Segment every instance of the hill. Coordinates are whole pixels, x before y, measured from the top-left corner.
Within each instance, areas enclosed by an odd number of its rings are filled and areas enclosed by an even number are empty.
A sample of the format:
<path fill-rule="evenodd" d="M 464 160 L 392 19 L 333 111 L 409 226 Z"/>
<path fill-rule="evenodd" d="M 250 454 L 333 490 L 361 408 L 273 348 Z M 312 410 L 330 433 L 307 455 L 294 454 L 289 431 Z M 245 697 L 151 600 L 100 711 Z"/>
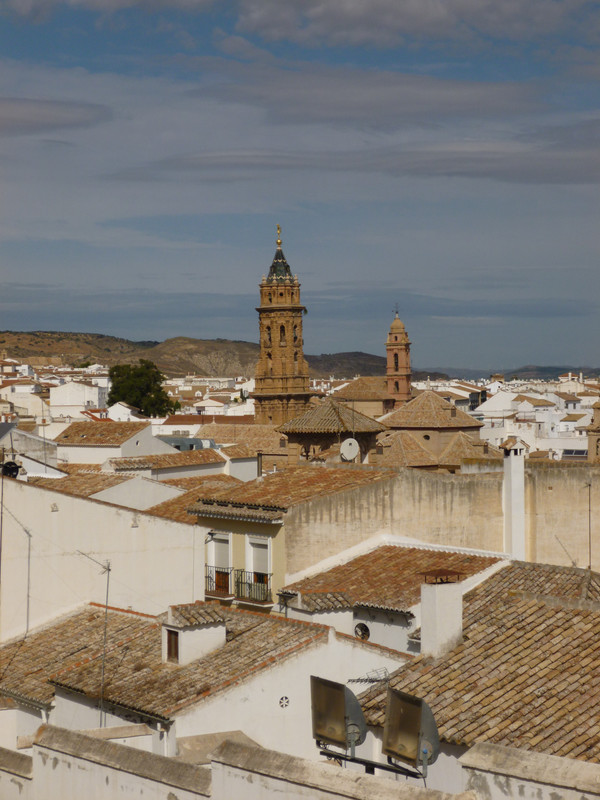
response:
<path fill-rule="evenodd" d="M 179 377 L 189 374 L 208 375 L 253 375 L 259 353 L 259 345 L 255 343 L 222 339 L 202 340 L 185 337 L 178 337 L 162 341 L 133 341 L 101 334 L 34 331 L 30 332 L 1 331 L 0 336 L 0 352 L 4 351 L 9 357 L 26 360 L 33 364 L 53 363 L 74 366 L 86 363 L 101 363 L 110 366 L 119 363 L 136 363 L 141 358 L 153 361 L 166 376 Z M 357 374 L 368 375 L 384 374 L 386 362 L 383 357 L 357 352 L 306 356 L 311 375 L 315 377 L 352 377 Z"/>

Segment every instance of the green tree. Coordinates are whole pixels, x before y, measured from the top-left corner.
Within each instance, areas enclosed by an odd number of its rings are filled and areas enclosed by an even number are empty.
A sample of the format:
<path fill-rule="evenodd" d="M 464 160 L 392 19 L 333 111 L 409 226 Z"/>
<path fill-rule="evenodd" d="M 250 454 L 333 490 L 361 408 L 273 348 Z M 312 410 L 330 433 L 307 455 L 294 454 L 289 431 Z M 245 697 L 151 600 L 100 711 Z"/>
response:
<path fill-rule="evenodd" d="M 139 365 L 119 364 L 110 368 L 109 375 L 111 382 L 111 387 L 108 397 L 108 405 L 121 401 L 137 408 L 146 416 L 161 416 L 175 410 L 178 404 L 172 402 L 162 387 L 163 376 L 155 364 L 148 360 L 140 359 Z"/>

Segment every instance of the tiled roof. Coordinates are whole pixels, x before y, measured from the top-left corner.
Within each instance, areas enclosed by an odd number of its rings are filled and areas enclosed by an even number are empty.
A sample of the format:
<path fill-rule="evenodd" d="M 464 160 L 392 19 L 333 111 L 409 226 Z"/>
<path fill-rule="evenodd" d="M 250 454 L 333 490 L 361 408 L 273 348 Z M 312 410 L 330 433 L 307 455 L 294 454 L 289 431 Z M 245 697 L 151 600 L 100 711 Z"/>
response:
<path fill-rule="evenodd" d="M 217 650 L 187 665 L 177 665 L 162 662 L 161 649 L 161 631 L 156 627 L 148 625 L 143 635 L 127 643 L 127 647 L 108 649 L 105 666 L 105 697 L 107 702 L 164 719 L 169 719 L 206 698 L 233 685 L 241 682 L 318 642 L 326 642 L 329 628 L 261 614 L 223 608 L 226 624 L 226 644 Z M 102 660 L 100 653 L 97 658 L 62 672 L 54 677 L 56 684 L 82 693 L 95 699 L 98 695 L 101 678 Z"/>
<path fill-rule="evenodd" d="M 231 488 L 232 484 L 239 485 L 241 481 L 225 476 L 216 475 L 206 478 L 204 482 L 193 486 L 183 493 L 175 497 L 160 503 L 146 510 L 145 513 L 164 518 L 192 525 L 196 523 L 196 519 L 189 512 L 189 508 L 195 504 L 203 497 L 207 496 L 212 498 L 217 497 L 222 492 Z M 218 481 L 214 479 L 224 477 L 230 480 Z"/>
<path fill-rule="evenodd" d="M 277 432 L 274 426 L 265 424 L 250 424 L 242 422 L 237 422 L 223 424 L 212 422 L 203 425 L 196 434 L 196 438 L 205 439 L 212 439 L 218 444 L 245 444 L 255 453 L 259 450 L 265 453 L 280 452 L 280 442 L 283 437 L 281 433 Z"/>
<path fill-rule="evenodd" d="M 168 469 L 176 467 L 192 466 L 206 464 L 225 463 L 226 459 L 214 449 L 201 449 L 161 454 L 114 458 L 109 459 L 110 466 L 116 472 L 132 470 L 150 469 L 155 470 Z"/>
<path fill-rule="evenodd" d="M 536 397 L 519 394 L 513 400 L 513 402 L 518 403 L 526 402 L 533 406 L 538 407 L 551 407 L 555 405 L 553 402 Z"/>
<path fill-rule="evenodd" d="M 230 460 L 237 460 L 252 459 L 256 457 L 256 451 L 254 450 L 246 444 L 232 444 L 222 446 L 221 450 Z"/>
<path fill-rule="evenodd" d="M 99 422 L 84 421 L 72 423 L 54 439 L 58 445 L 79 446 L 119 446 L 149 426 L 150 422 L 116 422 L 105 420 Z"/>
<path fill-rule="evenodd" d="M 26 638 L 0 646 L 0 694 L 6 693 L 44 705 L 52 702 L 54 690 L 47 680 L 55 673 L 90 659 L 101 658 L 104 639 L 105 609 L 97 606 L 90 606 L 38 631 L 30 632 Z M 132 646 L 132 641 L 151 630 L 159 636 L 159 626 L 155 619 L 143 615 L 111 611 L 107 618 L 107 648 L 110 652 L 118 643 Z"/>
<path fill-rule="evenodd" d="M 217 603 L 208 603 L 197 601 L 192 603 L 170 606 L 168 612 L 161 620 L 169 624 L 179 627 L 185 627 L 196 626 L 219 622 L 224 622 L 226 618 L 226 613 L 223 607 Z"/>
<path fill-rule="evenodd" d="M 564 417 L 559 421 L 564 422 L 576 422 L 587 416 L 583 413 L 579 413 L 571 412 Z"/>
<path fill-rule="evenodd" d="M 29 478 L 28 483 L 44 488 L 70 495 L 82 497 L 89 497 L 104 490 L 109 489 L 131 479 L 131 476 L 125 476 L 96 472 L 85 473 L 81 472 L 72 474 L 63 478 L 55 478 L 33 477 Z"/>
<path fill-rule="evenodd" d="M 465 596 L 464 641 L 446 655 L 436 659 L 422 655 L 392 675 L 390 686 L 424 698 L 432 708 L 442 741 L 469 746 L 484 741 L 561 756 L 599 762 L 600 758 L 600 672 L 597 668 L 597 644 L 600 633 L 600 606 L 579 598 L 598 599 L 600 576 L 585 570 L 515 562 L 497 572 Z M 369 725 L 382 725 L 387 688 L 380 685 L 362 694 L 361 701 Z M 530 593 L 541 589 L 547 598 L 514 592 L 525 587 Z"/>
<path fill-rule="evenodd" d="M 381 434 L 377 443 L 384 448 L 383 454 L 377 456 L 377 465 L 391 467 L 422 467 L 437 466 L 437 459 L 407 431 L 392 431 Z"/>
<path fill-rule="evenodd" d="M 96 464 L 74 463 L 73 462 L 65 463 L 61 462 L 59 469 L 63 472 L 70 474 L 81 473 L 98 472 L 102 472 L 102 464 Z"/>
<path fill-rule="evenodd" d="M 401 429 L 456 429 L 481 428 L 482 424 L 432 391 L 426 390 L 400 408 L 380 418 L 380 421 L 390 428 Z"/>
<path fill-rule="evenodd" d="M 161 483 L 178 487 L 187 490 L 197 488 L 206 489 L 208 491 L 213 491 L 232 487 L 241 483 L 241 480 L 225 473 L 210 475 L 198 475 L 184 476 L 162 480 Z"/>
<path fill-rule="evenodd" d="M 500 449 L 482 440 L 474 441 L 472 437 L 459 430 L 452 438 L 440 455 L 439 462 L 441 466 L 460 465 L 464 459 L 480 458 L 497 459 L 502 459 L 503 455 Z"/>
<path fill-rule="evenodd" d="M 358 605 L 402 611 L 406 611 L 420 602 L 420 587 L 424 580 L 423 573 L 439 569 L 459 572 L 463 580 L 501 561 L 497 556 L 483 556 L 451 551 L 431 550 L 423 548 L 386 545 L 329 570 L 285 587 L 285 591 L 300 592 L 303 607 L 310 611 L 318 610 L 325 599 L 330 608 L 348 608 Z"/>
<path fill-rule="evenodd" d="M 392 399 L 387 387 L 387 380 L 385 376 L 375 376 L 373 377 L 360 377 L 355 379 L 339 390 L 335 392 L 333 396 L 337 399 L 362 401 L 375 400 L 379 400 L 383 401 Z"/>
<path fill-rule="evenodd" d="M 566 402 L 573 403 L 580 403 L 580 398 L 576 395 L 568 393 L 556 391 L 554 394 Z"/>
<path fill-rule="evenodd" d="M 203 424 L 203 419 L 202 415 L 196 414 L 175 414 L 167 417 L 161 425 L 169 425 L 176 426 L 198 424 Z"/>
<path fill-rule="evenodd" d="M 393 478 L 395 472 L 385 469 L 309 466 L 298 466 L 275 472 L 220 494 L 214 501 L 207 499 L 190 508 L 190 513 L 208 516 L 218 516 L 220 508 L 224 517 L 230 510 L 233 514 L 237 505 L 241 516 L 246 509 L 249 513 L 253 511 L 272 510 L 281 518 L 281 512 L 292 506 L 316 497 L 354 489 L 380 480 Z"/>
<path fill-rule="evenodd" d="M 377 433 L 385 430 L 385 426 L 371 418 L 342 403 L 339 403 L 327 397 L 321 404 L 308 410 L 305 414 L 288 421 L 278 428 L 280 432 L 288 434 L 305 433 L 326 433 L 330 434 L 347 433 Z"/>

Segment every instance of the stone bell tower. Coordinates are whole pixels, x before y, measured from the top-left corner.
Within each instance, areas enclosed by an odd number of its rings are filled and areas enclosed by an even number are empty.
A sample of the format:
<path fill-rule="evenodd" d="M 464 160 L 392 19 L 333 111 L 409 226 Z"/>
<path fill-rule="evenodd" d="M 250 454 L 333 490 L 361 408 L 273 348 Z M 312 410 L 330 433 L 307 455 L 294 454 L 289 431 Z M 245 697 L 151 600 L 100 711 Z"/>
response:
<path fill-rule="evenodd" d="M 260 283 L 260 305 L 257 309 L 259 314 L 260 354 L 255 375 L 255 423 L 280 425 L 302 414 L 307 410 L 310 398 L 308 367 L 303 354 L 302 318 L 306 310 L 300 301 L 300 284 L 297 277 L 292 275 L 281 246 L 281 230 L 278 224 L 276 252 L 268 274 Z"/>
<path fill-rule="evenodd" d="M 387 359 L 386 376 L 388 393 L 394 400 L 394 407 L 398 408 L 411 399 L 411 377 L 410 354 L 410 343 L 403 322 L 399 319 L 397 309 L 386 342 Z"/>

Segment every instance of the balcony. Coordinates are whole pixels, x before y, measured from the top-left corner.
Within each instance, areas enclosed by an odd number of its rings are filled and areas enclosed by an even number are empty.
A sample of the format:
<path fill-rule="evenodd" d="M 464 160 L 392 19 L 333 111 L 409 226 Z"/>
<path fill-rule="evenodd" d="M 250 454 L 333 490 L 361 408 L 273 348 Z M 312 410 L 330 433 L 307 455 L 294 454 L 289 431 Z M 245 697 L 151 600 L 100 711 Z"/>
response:
<path fill-rule="evenodd" d="M 238 569 L 216 567 L 205 565 L 205 594 L 212 597 L 225 598 L 234 598 L 239 601 L 244 602 L 262 604 L 272 603 L 271 574 Z"/>
<path fill-rule="evenodd" d="M 235 570 L 235 596 L 237 600 L 255 603 L 272 603 L 271 580 L 271 574 L 256 572 L 245 570 Z"/>
<path fill-rule="evenodd" d="M 205 594 L 220 597 L 232 597 L 232 578 L 233 568 L 224 568 L 205 565 Z"/>

